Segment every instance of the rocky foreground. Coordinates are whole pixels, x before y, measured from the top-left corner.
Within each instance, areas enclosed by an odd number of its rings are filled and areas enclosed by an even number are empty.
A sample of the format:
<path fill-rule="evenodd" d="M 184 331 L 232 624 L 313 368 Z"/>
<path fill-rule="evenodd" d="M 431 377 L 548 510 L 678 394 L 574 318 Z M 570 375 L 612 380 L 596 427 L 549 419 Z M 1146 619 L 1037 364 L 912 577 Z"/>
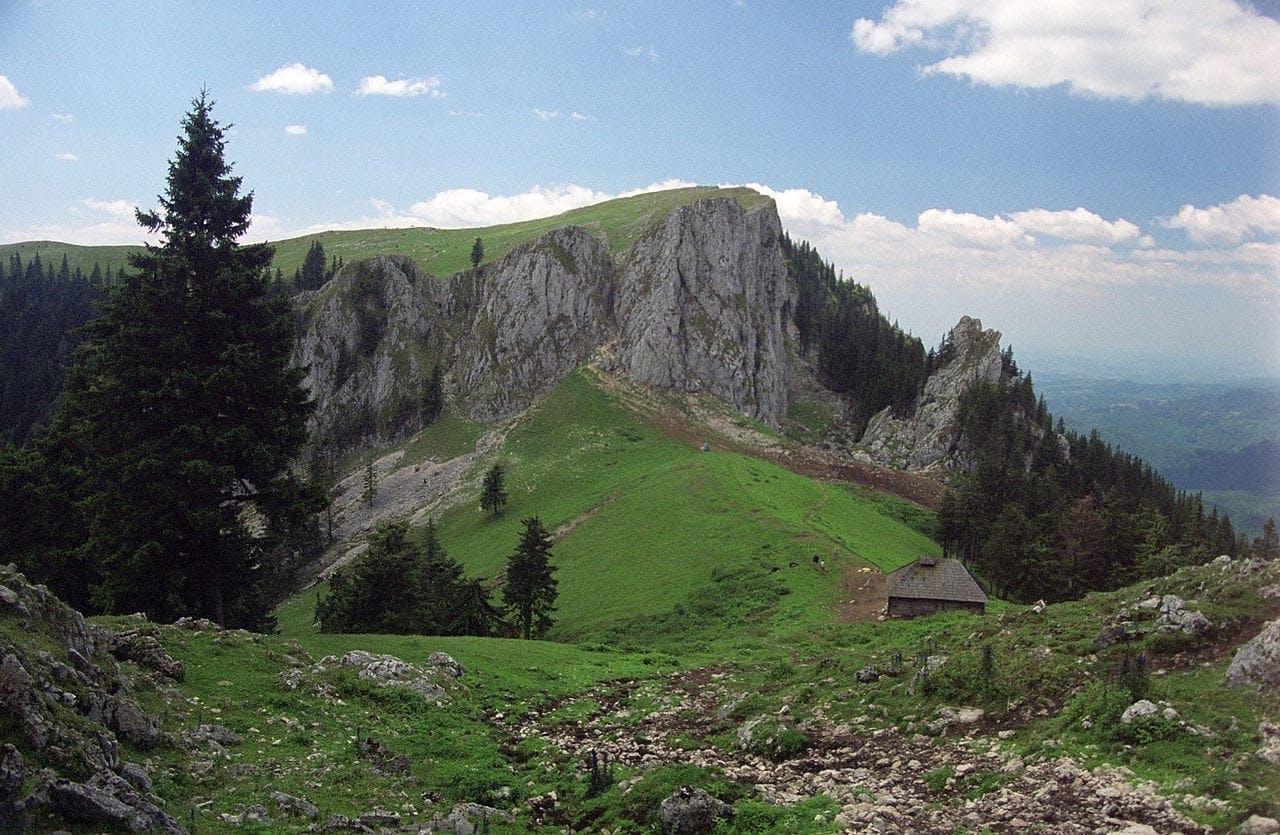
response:
<path fill-rule="evenodd" d="M 897 717 L 870 698 L 864 715 L 837 719 L 833 702 L 805 700 L 797 687 L 763 703 L 742 668 L 704 668 L 653 678 L 607 682 L 562 699 L 494 705 L 474 717 L 476 731 L 498 737 L 504 761 L 487 805 L 446 800 L 416 776 L 421 765 L 402 751 L 395 732 L 381 738 L 373 706 L 412 703 L 410 724 L 430 726 L 433 710 L 473 711 L 466 669 L 446 653 L 428 653 L 415 663 L 358 649 L 315 661 L 295 642 L 275 642 L 190 619 L 166 628 L 122 618 L 113 629 L 91 623 L 10 567 L 0 570 L 0 830 L 185 831 L 247 827 L 276 831 L 349 832 L 420 832 L 637 831 L 632 823 L 584 825 L 579 787 L 601 777 L 601 788 L 626 803 L 654 770 L 677 764 L 702 768 L 738 785 L 738 795 L 785 807 L 829 797 L 811 822 L 813 831 L 952 833 L 962 831 L 1084 833 L 1200 833 L 1213 831 L 1186 814 L 1229 809 L 1227 796 L 1205 796 L 1140 780 L 1125 767 L 1086 764 L 1053 739 L 1028 749 L 1021 731 L 1042 715 L 1030 705 L 994 716 L 970 705 L 938 706 Z M 1100 649 L 1158 633 L 1177 639 L 1197 668 L 1230 652 L 1232 661 L 1216 686 L 1280 691 L 1280 620 L 1246 627 L 1250 639 L 1238 648 L 1212 640 L 1227 629 L 1175 594 L 1127 598 L 1093 640 Z M 269 709 L 248 713 L 237 732 L 179 709 L 201 701 L 182 693 L 187 671 L 156 636 L 183 643 L 183 634 L 270 659 Z M 671 833 L 709 832 L 735 808 L 697 787 L 685 785 L 653 805 L 652 820 Z M 1280 598 L 1277 568 L 1224 559 L 1182 579 L 1205 592 L 1200 604 L 1213 603 L 1210 591 L 1246 581 L 1264 601 Z M 375 780 L 388 804 L 345 815 L 320 812 L 320 796 L 342 774 Z M 1217 732 L 1180 717 L 1176 705 L 1137 700 L 1124 711 L 1123 723 L 1157 722 L 1167 731 L 1212 746 Z M 154 782 L 238 792 L 232 811 L 170 810 Z M 253 748 L 278 745 L 284 733 L 323 733 L 355 741 L 355 748 L 315 749 L 297 760 L 254 759 Z M 1263 720 L 1256 736 L 1262 747 L 1238 754 L 1280 769 L 1280 727 Z M 404 691 L 391 701 L 349 705 L 351 679 L 379 691 Z M 1280 833 L 1280 821 L 1253 815 L 1236 832 Z M 868 666 L 840 690 L 870 685 L 880 673 Z M 291 770 L 305 775 L 290 792 L 278 788 Z M 294 715 L 304 701 L 310 705 L 308 732 Z M 531 787 L 572 786 L 569 796 Z M 1041 618 L 1034 608 L 1017 617 Z M 818 683 L 836 690 L 835 678 Z"/>
<path fill-rule="evenodd" d="M 785 704 L 780 714 L 735 722 L 728 716 L 740 694 L 728 674 L 703 669 L 664 681 L 605 687 L 572 700 L 599 706 L 587 722 L 561 723 L 552 717 L 572 705 L 556 705 L 549 714 L 523 715 L 514 727 L 515 738 L 539 737 L 567 752 L 593 751 L 603 761 L 641 769 L 676 762 L 717 768 L 773 803 L 790 804 L 822 793 L 841 803 L 841 811 L 830 821 L 846 832 L 894 832 L 951 833 L 968 828 L 1006 832 L 1025 830 L 1068 833 L 1201 833 L 1209 831 L 1175 809 L 1152 782 L 1135 782 L 1132 773 L 1116 768 L 1085 769 L 1068 757 L 1043 756 L 1027 762 L 1002 744 L 1014 731 L 998 732 L 979 708 L 943 708 L 922 727 L 931 733 L 901 733 L 894 726 L 872 728 L 869 716 L 845 725 L 831 725 L 820 713 L 804 723 L 805 751 L 779 760 L 779 738 L 791 724 Z M 728 732 L 736 735 L 736 750 L 687 749 L 681 740 L 711 737 Z M 637 716 L 628 706 L 635 697 L 655 700 L 660 708 Z M 731 809 L 691 801 L 698 815 L 729 813 Z M 543 802 L 538 822 L 559 823 L 554 806 Z M 986 784 L 995 787 L 974 798 L 975 789 Z M 692 822 L 685 831 L 701 831 Z"/>

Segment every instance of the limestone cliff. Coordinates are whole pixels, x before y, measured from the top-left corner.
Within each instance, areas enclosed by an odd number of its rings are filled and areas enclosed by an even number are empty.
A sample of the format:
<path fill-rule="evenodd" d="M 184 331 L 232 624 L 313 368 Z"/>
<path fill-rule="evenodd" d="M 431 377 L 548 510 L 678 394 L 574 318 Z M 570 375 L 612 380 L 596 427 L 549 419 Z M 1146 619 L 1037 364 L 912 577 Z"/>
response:
<path fill-rule="evenodd" d="M 888 407 L 872 417 L 860 442 L 874 463 L 915 471 L 938 471 L 965 464 L 958 417 L 961 396 L 976 382 L 997 382 L 1002 372 L 1000 333 L 994 330 L 984 330 L 979 320 L 964 316 L 949 334 L 950 357 L 928 377 L 923 391 L 917 398 L 913 415 L 907 418 L 896 418 Z"/>
<path fill-rule="evenodd" d="M 338 445 L 374 440 L 385 441 L 416 428 L 423 381 L 436 363 L 445 371 L 447 401 L 473 419 L 490 422 L 525 408 L 604 347 L 611 349 L 621 370 L 639 383 L 717 396 L 750 416 L 775 425 L 786 413 L 790 358 L 788 330 L 794 301 L 780 247 L 781 226 L 773 204 L 750 211 L 726 196 L 689 203 L 671 212 L 615 259 L 605 243 L 578 226 L 556 229 L 488 264 L 440 280 L 419 272 L 411 259 L 387 255 L 347 266 L 319 291 L 299 297 L 300 336 L 296 359 L 310 370 L 307 381 L 318 405 L 312 427 Z"/>
<path fill-rule="evenodd" d="M 735 200 L 716 200 L 686 205 L 670 213 L 651 234 L 637 242 L 623 257 L 618 292 L 618 355 L 623 371 L 637 382 L 687 391 L 703 391 L 737 407 L 746 414 L 775 426 L 786 411 L 789 368 L 786 335 L 793 305 L 786 270 L 778 243 L 782 233 L 775 211 L 747 213 Z"/>

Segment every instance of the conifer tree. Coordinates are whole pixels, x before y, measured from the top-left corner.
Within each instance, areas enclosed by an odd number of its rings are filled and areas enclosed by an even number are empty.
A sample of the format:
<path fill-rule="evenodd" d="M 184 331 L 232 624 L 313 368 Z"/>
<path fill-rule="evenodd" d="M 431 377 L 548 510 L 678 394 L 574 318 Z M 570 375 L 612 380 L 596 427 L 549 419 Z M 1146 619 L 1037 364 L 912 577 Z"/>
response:
<path fill-rule="evenodd" d="M 477 237 L 475 240 L 470 254 L 470 258 L 473 269 L 478 267 L 484 256 L 484 247 L 481 238 Z"/>
<path fill-rule="evenodd" d="M 438 364 L 433 366 L 432 370 L 424 386 L 422 401 L 423 423 L 430 424 L 439 418 L 444 406 L 441 369 Z"/>
<path fill-rule="evenodd" d="M 484 479 L 480 501 L 482 510 L 493 516 L 497 515 L 506 504 L 508 497 L 504 486 L 505 470 L 500 462 L 495 462 L 486 474 Z"/>
<path fill-rule="evenodd" d="M 207 616 L 224 625 L 260 628 L 271 625 L 264 573 L 290 517 L 320 498 L 300 485 L 288 467 L 306 439 L 305 421 L 312 408 L 302 384 L 302 371 L 290 366 L 294 324 L 287 299 L 268 297 L 262 276 L 273 252 L 265 245 L 241 246 L 237 240 L 248 230 L 253 195 L 240 193 L 241 182 L 225 158 L 225 128 L 212 117 L 213 101 L 202 91 L 185 118 L 158 211 L 136 213 L 139 222 L 163 241 L 130 258 L 131 269 L 112 290 L 98 317 L 84 328 L 87 338 L 68 371 L 66 396 L 44 445 L 45 453 L 75 473 L 76 501 L 88 532 L 79 557 L 101 576 L 93 594 L 96 604 L 107 611 L 142 611 L 162 621 L 184 614 Z M 265 524 L 249 527 L 245 510 L 251 506 Z"/>
<path fill-rule="evenodd" d="M 550 615 L 555 610 L 554 603 L 557 593 L 557 582 L 552 575 L 555 569 L 550 566 L 551 548 L 550 536 L 537 516 L 521 520 L 524 527 L 517 550 L 508 558 L 505 583 L 503 587 L 503 599 L 525 639 L 544 637 L 552 622 Z"/>

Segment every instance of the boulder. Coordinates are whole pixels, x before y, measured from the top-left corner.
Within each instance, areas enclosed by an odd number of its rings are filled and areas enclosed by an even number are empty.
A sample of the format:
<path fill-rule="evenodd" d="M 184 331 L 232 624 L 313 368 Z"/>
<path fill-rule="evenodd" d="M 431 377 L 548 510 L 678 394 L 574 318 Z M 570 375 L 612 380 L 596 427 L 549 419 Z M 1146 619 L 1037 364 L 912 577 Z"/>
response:
<path fill-rule="evenodd" d="M 461 803 L 454 806 L 447 816 L 434 820 L 429 831 L 445 833 L 452 835 L 474 835 L 487 831 L 492 822 L 511 824 L 514 820 L 513 815 L 495 808 L 475 803 Z"/>
<path fill-rule="evenodd" d="M 1234 831 L 1240 835 L 1275 835 L 1280 832 L 1280 821 L 1274 818 L 1253 814 Z"/>
<path fill-rule="evenodd" d="M 105 715 L 109 727 L 125 740 L 139 748 L 148 748 L 157 744 L 161 737 L 160 723 L 157 718 L 148 714 L 134 701 L 128 698 L 113 698 L 108 700 Z"/>
<path fill-rule="evenodd" d="M 662 832 L 671 835 L 694 835 L 712 832 L 720 818 L 732 818 L 734 809 L 727 804 L 713 797 L 704 790 L 684 785 L 662 801 L 659 812 L 659 820 Z"/>
<path fill-rule="evenodd" d="M 1236 688 L 1250 685 L 1280 688 L 1280 620 L 1274 620 L 1264 625 L 1257 635 L 1239 648 L 1226 673 L 1226 680 L 1229 687 Z"/>
<path fill-rule="evenodd" d="M 150 828 L 150 823 L 144 815 L 103 789 L 96 786 L 57 779 L 49 789 L 49 801 L 54 810 L 69 822 L 91 826 L 99 826 L 136 832 L 144 831 Z"/>
<path fill-rule="evenodd" d="M 1212 624 L 1203 613 L 1186 609 L 1185 603 L 1179 596 L 1169 594 L 1164 596 L 1161 602 L 1158 623 L 1161 629 L 1169 631 L 1179 630 L 1188 635 L 1200 635 L 1212 629 Z"/>
<path fill-rule="evenodd" d="M 171 657 L 157 638 L 151 635 L 141 634 L 137 629 L 111 635 L 107 647 L 108 651 L 118 659 L 134 662 L 143 667 L 153 670 L 174 681 L 183 682 L 185 675 L 184 663 Z"/>
<path fill-rule="evenodd" d="M 856 680 L 861 683 L 872 683 L 878 680 L 881 675 L 877 668 L 869 665 L 859 670 L 856 675 Z"/>
<path fill-rule="evenodd" d="M 429 663 L 434 665 L 451 678 L 461 678 L 464 673 L 464 669 L 462 665 L 446 653 L 437 651 L 430 654 L 428 658 Z"/>
<path fill-rule="evenodd" d="M 1157 706 L 1149 700 L 1143 699 L 1135 702 L 1126 708 L 1122 714 L 1121 721 L 1124 724 L 1131 724 L 1137 719 L 1143 717 L 1156 715 L 1159 712 Z"/>

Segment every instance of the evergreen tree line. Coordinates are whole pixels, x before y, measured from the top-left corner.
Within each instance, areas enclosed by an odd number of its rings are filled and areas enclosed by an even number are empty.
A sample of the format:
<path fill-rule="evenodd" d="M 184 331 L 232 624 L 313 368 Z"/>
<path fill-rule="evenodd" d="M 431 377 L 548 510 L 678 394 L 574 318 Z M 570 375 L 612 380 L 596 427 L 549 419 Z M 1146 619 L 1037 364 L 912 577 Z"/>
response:
<path fill-rule="evenodd" d="M 1111 589 L 1141 578 L 1163 575 L 1183 565 L 1201 563 L 1220 555 L 1275 557 L 1275 549 L 1264 536 L 1255 543 L 1235 532 L 1229 518 L 1212 509 L 1207 515 L 1200 495 L 1179 492 L 1145 462 L 1102 441 L 1095 430 L 1087 436 L 1065 430 L 1036 395 L 1031 376 L 1018 373 L 1011 351 L 1006 351 L 1001 381 L 974 385 L 961 399 L 959 455 L 967 461 L 966 471 L 953 476 L 942 502 L 940 524 L 944 548 L 965 561 L 997 595 L 1020 601 L 1072 599 L 1092 590 Z"/>
<path fill-rule="evenodd" d="M 503 609 L 492 604 L 490 592 L 480 580 L 465 578 L 461 566 L 449 557 L 441 543 L 433 520 L 428 520 L 419 542 L 413 542 L 407 522 L 381 522 L 369 536 L 367 550 L 329 578 L 329 590 L 317 599 L 316 616 L 322 632 L 490 636 L 515 633 L 527 638 L 544 637 L 551 624 L 557 583 L 553 576 L 550 535 L 536 516 L 523 520 L 522 538 L 508 561 L 502 582 Z"/>
<path fill-rule="evenodd" d="M 96 262 L 89 277 L 78 267 L 70 269 L 66 253 L 62 254 L 60 267 L 55 270 L 53 262 L 43 263 L 38 253 L 25 265 L 20 255 L 14 251 L 7 264 L 0 260 L 0 441 L 23 444 L 37 425 L 47 419 L 62 384 L 63 370 L 81 338 L 75 331 L 93 316 L 95 303 L 104 297 L 109 279 Z"/>
<path fill-rule="evenodd" d="M 795 243 L 784 233 L 782 247 L 789 274 L 797 289 L 797 303 L 792 317 L 796 327 L 799 353 L 814 360 L 819 378 L 826 387 L 849 398 L 855 405 L 855 421 L 863 425 L 874 414 L 889 405 L 899 417 L 909 415 L 930 371 L 930 355 L 926 355 L 922 342 L 888 321 L 879 311 L 875 298 L 868 288 L 843 278 L 806 242 Z"/>
<path fill-rule="evenodd" d="M 96 316 L 76 332 L 82 343 L 70 352 L 63 391 L 50 420 L 25 447 L 0 446 L 0 560 L 17 562 L 23 571 L 88 612 L 142 612 L 164 622 L 183 615 L 204 616 L 226 625 L 270 630 L 275 596 L 289 581 L 289 574 L 323 544 L 318 523 L 327 497 L 294 474 L 291 466 L 306 440 L 305 422 L 313 407 L 302 384 L 303 372 L 290 366 L 295 324 L 289 300 L 270 294 L 266 277 L 273 250 L 265 245 L 242 246 L 237 242 L 248 228 L 252 202 L 224 157 L 225 129 L 211 116 L 212 103 L 203 92 L 185 118 L 158 212 L 138 212 L 138 222 L 163 242 L 130 256 L 130 267 L 101 297 Z"/>

